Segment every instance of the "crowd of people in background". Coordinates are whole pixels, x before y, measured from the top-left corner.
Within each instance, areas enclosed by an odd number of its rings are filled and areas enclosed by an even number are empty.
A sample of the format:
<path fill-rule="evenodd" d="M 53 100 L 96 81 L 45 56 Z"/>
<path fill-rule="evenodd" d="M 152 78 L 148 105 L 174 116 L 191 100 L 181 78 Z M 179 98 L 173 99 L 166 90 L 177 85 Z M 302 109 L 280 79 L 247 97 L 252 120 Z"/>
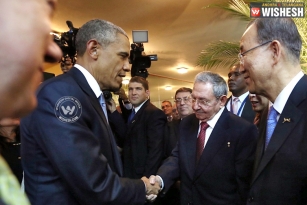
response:
<path fill-rule="evenodd" d="M 59 62 L 63 53 L 50 37 L 51 19 L 56 4 L 55 0 L 31 0 L 17 3 L 10 1 L 1 1 L 0 6 L 5 9 L 0 14 L 2 25 L 0 73 L 0 205 L 26 205 L 59 204 L 63 205 L 86 204 L 185 204 L 211 204 L 300 205 L 307 204 L 307 76 L 301 71 L 300 58 L 302 42 L 295 23 L 289 18 L 254 19 L 248 25 L 241 39 L 238 63 L 229 69 L 228 84 L 218 73 L 203 71 L 196 75 L 192 88 L 181 87 L 174 93 L 174 103 L 166 99 L 161 104 L 162 111 L 151 103 L 148 80 L 136 75 L 130 79 L 127 95 L 121 88 L 122 78 L 130 71 L 129 60 L 130 46 L 128 36 L 123 29 L 108 21 L 97 19 L 86 22 L 79 30 L 75 40 L 77 53 L 76 62 L 64 56 L 61 65 L 64 74 L 46 81 L 39 86 L 44 62 Z M 119 106 L 112 100 L 110 92 L 118 94 Z M 21 41 L 20 33 L 28 37 L 27 41 Z M 24 181 L 25 193 L 19 188 Z M 228 88 L 232 95 L 227 98 Z M 6 42 L 14 42 L 15 46 Z"/>

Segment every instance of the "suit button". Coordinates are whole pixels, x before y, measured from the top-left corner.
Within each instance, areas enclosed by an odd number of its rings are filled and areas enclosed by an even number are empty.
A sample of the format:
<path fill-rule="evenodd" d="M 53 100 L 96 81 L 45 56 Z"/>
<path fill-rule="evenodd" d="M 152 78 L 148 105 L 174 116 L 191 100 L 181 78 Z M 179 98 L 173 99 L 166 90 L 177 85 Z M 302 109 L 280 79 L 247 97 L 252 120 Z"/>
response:
<path fill-rule="evenodd" d="M 248 202 L 251 202 L 255 199 L 253 197 L 249 197 L 248 200 Z"/>

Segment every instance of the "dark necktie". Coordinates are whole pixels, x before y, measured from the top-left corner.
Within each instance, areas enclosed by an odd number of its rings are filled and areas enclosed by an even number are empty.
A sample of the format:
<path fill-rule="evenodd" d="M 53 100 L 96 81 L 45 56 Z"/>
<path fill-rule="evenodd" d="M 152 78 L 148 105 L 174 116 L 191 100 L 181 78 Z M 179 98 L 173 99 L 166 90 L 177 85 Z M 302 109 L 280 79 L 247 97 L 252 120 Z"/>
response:
<path fill-rule="evenodd" d="M 196 162 L 198 163 L 199 160 L 202 154 L 204 147 L 205 138 L 206 130 L 209 126 L 207 123 L 208 122 L 201 122 L 201 128 L 197 139 L 196 156 Z"/>
<path fill-rule="evenodd" d="M 108 118 L 106 106 L 105 100 L 103 96 L 103 94 L 101 94 L 99 98 L 99 101 L 102 109 L 106 118 L 106 119 L 108 123 Z"/>
<path fill-rule="evenodd" d="M 129 116 L 128 121 L 128 123 L 130 123 L 135 115 L 135 109 L 132 109 L 132 111 Z"/>
<path fill-rule="evenodd" d="M 266 149 L 270 141 L 271 137 L 273 133 L 277 123 L 277 119 L 278 113 L 274 108 L 272 105 L 270 108 L 268 117 L 267 122 L 266 136 L 265 145 L 265 149 Z"/>

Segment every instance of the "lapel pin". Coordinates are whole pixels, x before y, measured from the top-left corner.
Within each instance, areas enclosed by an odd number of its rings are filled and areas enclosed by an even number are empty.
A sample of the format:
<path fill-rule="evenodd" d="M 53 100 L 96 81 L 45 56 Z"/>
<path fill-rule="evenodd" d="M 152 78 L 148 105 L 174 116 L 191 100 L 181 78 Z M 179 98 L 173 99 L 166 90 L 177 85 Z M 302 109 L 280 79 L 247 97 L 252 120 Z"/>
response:
<path fill-rule="evenodd" d="M 227 143 L 228 147 L 230 147 L 230 142 Z"/>
<path fill-rule="evenodd" d="M 291 119 L 289 118 L 284 118 L 283 122 L 281 123 L 290 122 L 291 122 Z"/>

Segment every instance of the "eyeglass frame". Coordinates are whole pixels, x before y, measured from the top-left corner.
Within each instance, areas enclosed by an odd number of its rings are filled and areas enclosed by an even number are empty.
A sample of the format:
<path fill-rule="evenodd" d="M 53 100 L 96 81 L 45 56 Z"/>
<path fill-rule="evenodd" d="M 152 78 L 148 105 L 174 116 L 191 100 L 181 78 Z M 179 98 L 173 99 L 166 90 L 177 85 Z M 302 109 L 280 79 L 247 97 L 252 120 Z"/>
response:
<path fill-rule="evenodd" d="M 194 103 L 197 103 L 198 106 L 210 107 L 215 106 L 210 103 L 214 100 L 202 100 L 194 98 L 191 96 L 190 99 L 191 97 L 191 101 L 194 105 Z M 219 100 L 220 100 L 221 97 L 226 95 L 223 95 L 215 98 L 217 102 Z"/>
<path fill-rule="evenodd" d="M 180 104 L 183 100 L 184 104 L 191 103 L 191 96 L 185 96 L 187 97 L 179 98 L 175 99 L 174 102 L 179 104 L 179 102 Z"/>
<path fill-rule="evenodd" d="M 268 41 L 267 41 L 263 43 L 248 50 L 242 53 L 240 52 L 238 55 L 239 60 L 241 65 L 245 64 L 244 63 L 244 59 L 243 58 L 246 54 L 247 53 L 255 49 L 265 45 L 272 42 L 274 40 L 270 40 Z"/>

